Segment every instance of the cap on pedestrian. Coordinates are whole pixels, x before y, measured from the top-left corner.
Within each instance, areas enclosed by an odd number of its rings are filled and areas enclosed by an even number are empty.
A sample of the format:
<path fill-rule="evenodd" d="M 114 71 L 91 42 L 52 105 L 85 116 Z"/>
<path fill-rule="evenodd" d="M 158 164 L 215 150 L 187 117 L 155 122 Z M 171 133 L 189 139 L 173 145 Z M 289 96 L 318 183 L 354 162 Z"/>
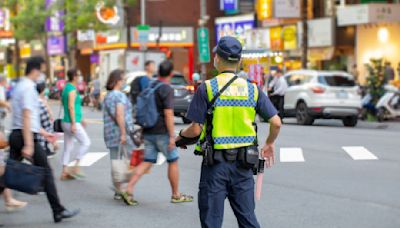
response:
<path fill-rule="evenodd" d="M 213 52 L 225 60 L 233 62 L 237 62 L 240 61 L 241 56 L 242 52 L 242 46 L 240 42 L 235 38 L 230 36 L 225 36 L 220 39 L 216 47 L 214 47 Z"/>

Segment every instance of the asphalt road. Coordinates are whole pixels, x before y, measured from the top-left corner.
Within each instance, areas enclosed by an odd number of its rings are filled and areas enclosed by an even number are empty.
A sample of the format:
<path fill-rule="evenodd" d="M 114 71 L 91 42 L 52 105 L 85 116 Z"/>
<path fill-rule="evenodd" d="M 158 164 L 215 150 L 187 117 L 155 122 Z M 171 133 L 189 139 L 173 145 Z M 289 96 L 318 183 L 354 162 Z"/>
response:
<path fill-rule="evenodd" d="M 262 199 L 257 202 L 257 216 L 262 227 L 277 227 L 281 228 L 302 227 L 308 228 L 332 227 L 395 228 L 400 226 L 400 123 L 393 122 L 380 124 L 362 122 L 355 128 L 346 128 L 338 121 L 317 121 L 315 125 L 307 127 L 294 125 L 294 120 L 286 120 L 276 145 L 276 164 L 265 173 Z M 110 189 L 110 162 L 107 154 L 90 166 L 82 168 L 88 177 L 84 180 L 65 182 L 56 181 L 63 204 L 70 208 L 82 208 L 81 216 L 57 225 L 59 227 L 176 227 L 200 227 L 198 215 L 197 203 L 174 205 L 170 203 L 170 189 L 166 174 L 167 165 L 156 166 L 140 182 L 135 193 L 136 198 L 141 204 L 136 207 L 127 207 L 121 202 L 113 201 L 113 193 Z M 44 196 L 31 196 L 16 192 L 16 197 L 28 201 L 30 206 L 21 211 L 13 213 L 6 213 L 3 207 L 0 207 L 0 222 L 7 227 L 23 227 L 36 228 L 54 227 L 49 206 Z M 193 147 L 186 151 L 180 149 L 181 191 L 188 194 L 197 195 L 201 159 L 192 155 Z M 85 113 L 90 122 L 88 129 L 92 142 L 90 152 L 107 152 L 103 140 L 101 113 L 87 109 Z M 227 201 L 223 227 L 237 227 L 236 220 Z M 264 140 L 268 132 L 268 124 L 259 123 L 259 140 Z M 51 160 L 57 178 L 60 174 L 59 156 Z M 186 127 L 177 119 L 177 130 Z M 55 114 L 58 106 L 54 106 Z"/>

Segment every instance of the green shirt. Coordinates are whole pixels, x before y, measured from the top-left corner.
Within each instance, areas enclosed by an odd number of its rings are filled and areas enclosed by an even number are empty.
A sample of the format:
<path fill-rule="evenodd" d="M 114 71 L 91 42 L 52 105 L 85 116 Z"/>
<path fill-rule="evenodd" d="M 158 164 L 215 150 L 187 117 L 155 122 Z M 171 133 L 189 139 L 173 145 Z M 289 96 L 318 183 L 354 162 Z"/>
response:
<path fill-rule="evenodd" d="M 76 93 L 76 97 L 74 103 L 75 117 L 75 121 L 76 123 L 80 123 L 82 118 L 82 114 L 81 99 L 79 93 L 74 85 L 70 83 L 67 83 L 62 93 L 62 101 L 64 109 L 64 115 L 63 122 L 71 123 L 70 113 L 69 112 L 68 108 L 69 96 L 70 92 L 75 91 Z"/>

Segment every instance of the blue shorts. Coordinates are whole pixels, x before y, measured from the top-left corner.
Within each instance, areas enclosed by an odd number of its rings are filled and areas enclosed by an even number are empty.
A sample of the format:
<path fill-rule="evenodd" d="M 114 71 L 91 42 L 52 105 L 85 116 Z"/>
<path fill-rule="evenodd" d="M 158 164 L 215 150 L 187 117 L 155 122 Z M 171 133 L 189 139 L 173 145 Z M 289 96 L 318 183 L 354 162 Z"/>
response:
<path fill-rule="evenodd" d="M 171 151 L 168 151 L 169 137 L 166 133 L 166 135 L 150 134 L 145 134 L 144 137 L 144 144 L 145 148 L 144 153 L 144 160 L 145 162 L 156 163 L 157 161 L 157 156 L 159 152 L 163 153 L 163 154 L 166 158 L 168 163 L 171 163 L 176 161 L 179 159 L 178 152 L 176 148 Z"/>

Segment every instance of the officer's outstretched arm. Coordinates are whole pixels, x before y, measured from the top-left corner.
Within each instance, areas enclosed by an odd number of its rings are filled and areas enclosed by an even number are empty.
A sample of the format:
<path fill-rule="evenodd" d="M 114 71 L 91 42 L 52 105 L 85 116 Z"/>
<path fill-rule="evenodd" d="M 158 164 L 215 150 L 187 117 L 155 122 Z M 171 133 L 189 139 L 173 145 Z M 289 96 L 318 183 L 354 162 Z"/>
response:
<path fill-rule="evenodd" d="M 186 148 L 187 145 L 191 145 L 196 143 L 197 142 L 202 131 L 202 125 L 197 123 L 195 123 L 193 122 L 188 128 L 181 130 L 181 131 L 175 141 L 177 146 L 182 148 Z"/>

